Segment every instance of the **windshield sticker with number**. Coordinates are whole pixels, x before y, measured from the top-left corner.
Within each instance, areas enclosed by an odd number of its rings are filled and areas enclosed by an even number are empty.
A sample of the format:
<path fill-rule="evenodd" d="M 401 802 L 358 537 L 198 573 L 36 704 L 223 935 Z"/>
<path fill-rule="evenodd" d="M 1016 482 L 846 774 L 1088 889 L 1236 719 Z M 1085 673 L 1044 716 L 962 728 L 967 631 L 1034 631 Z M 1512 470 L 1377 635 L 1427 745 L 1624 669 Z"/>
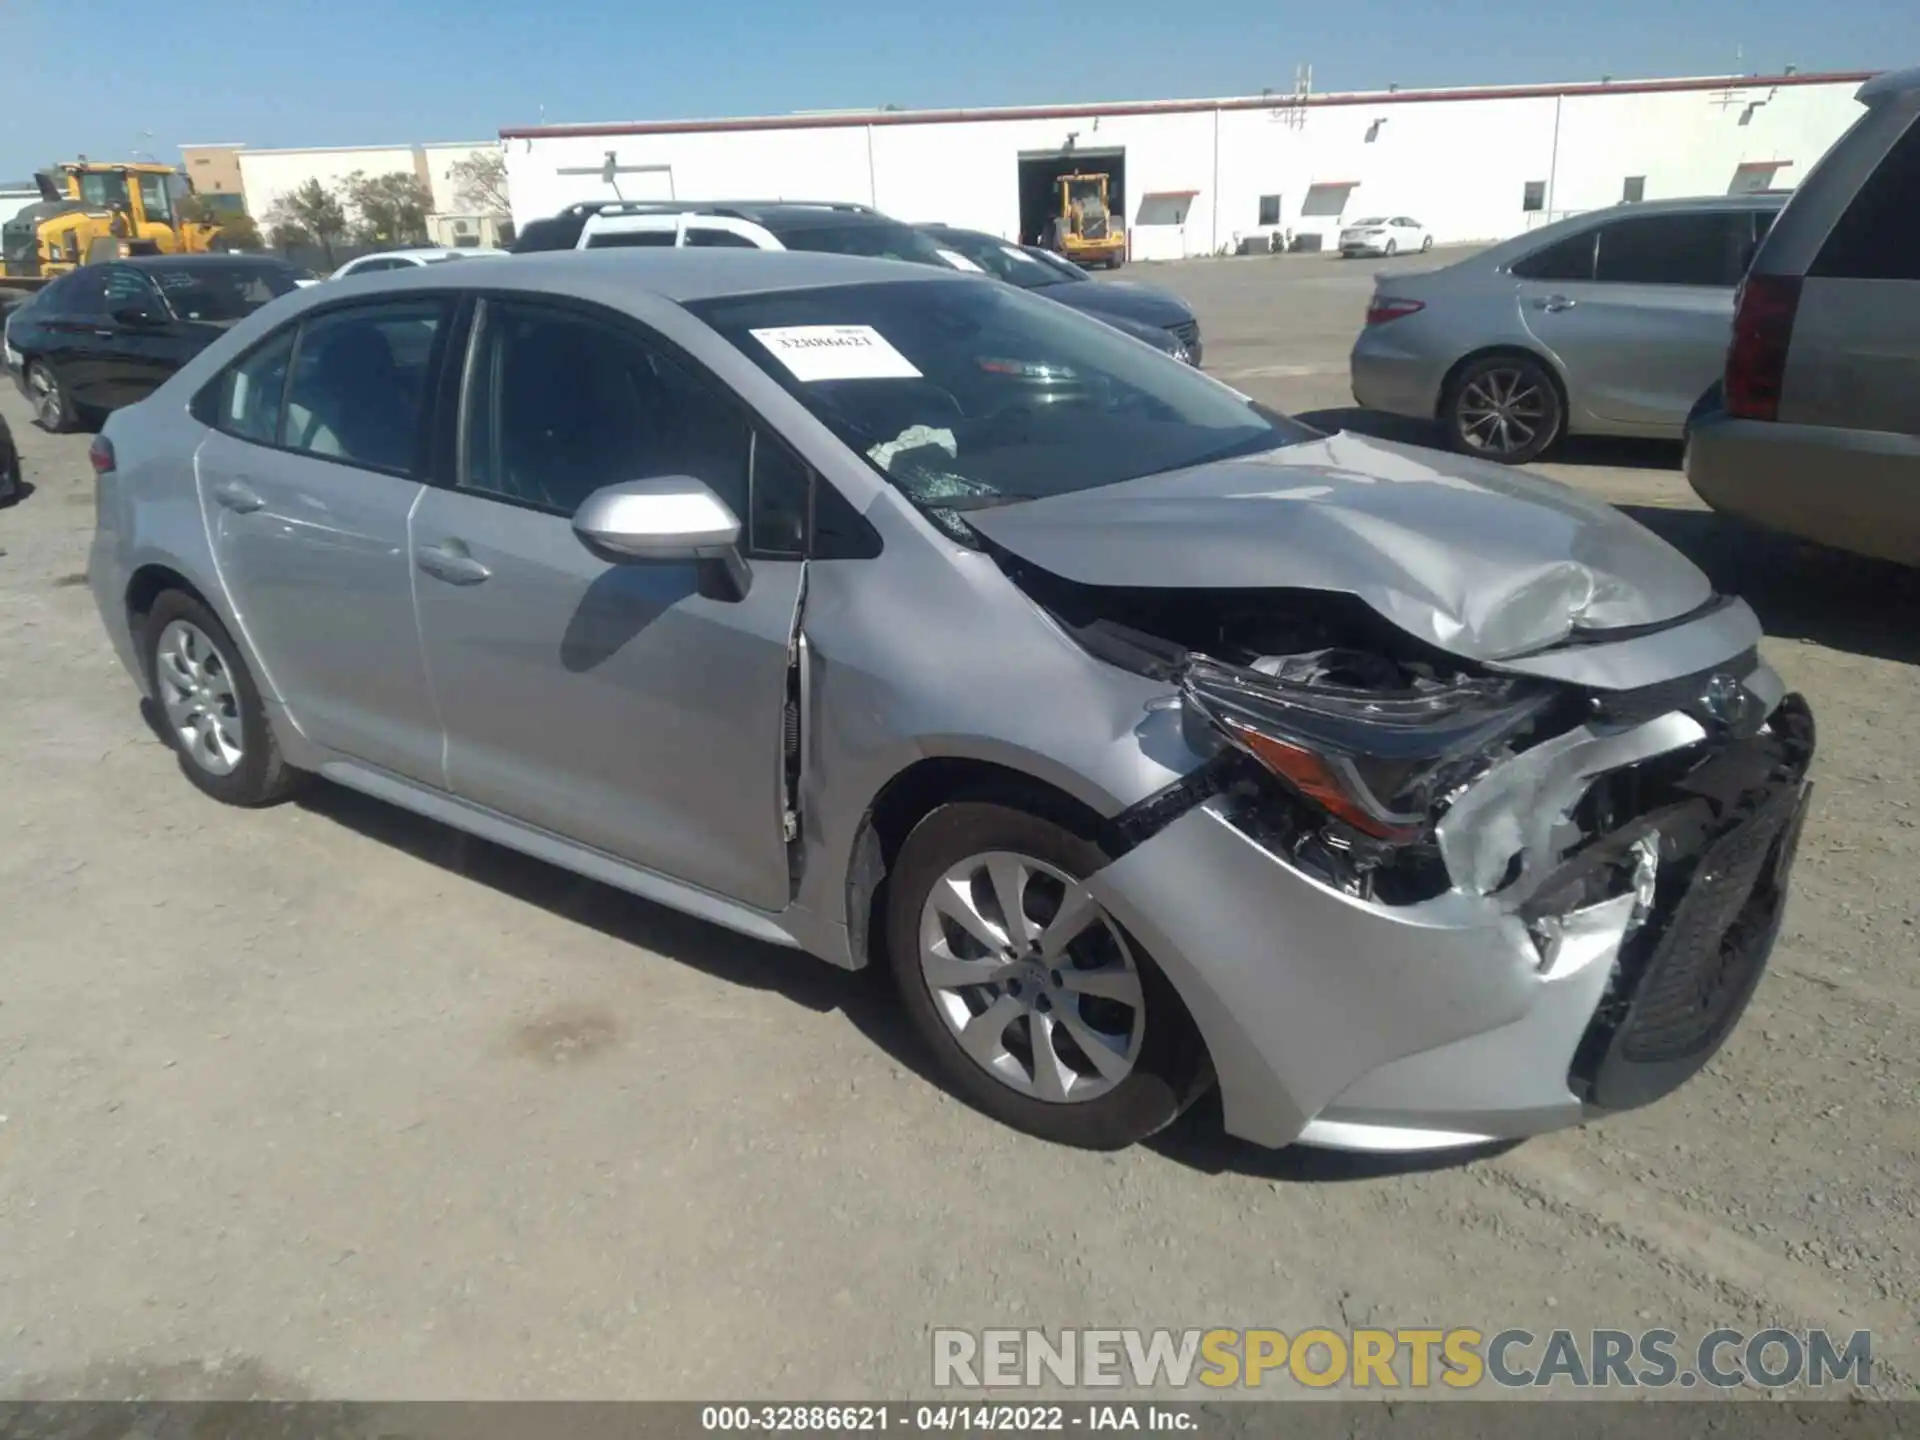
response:
<path fill-rule="evenodd" d="M 801 382 L 891 378 L 921 378 L 921 372 L 873 327 L 860 325 L 812 325 L 755 329 L 749 332 Z"/>

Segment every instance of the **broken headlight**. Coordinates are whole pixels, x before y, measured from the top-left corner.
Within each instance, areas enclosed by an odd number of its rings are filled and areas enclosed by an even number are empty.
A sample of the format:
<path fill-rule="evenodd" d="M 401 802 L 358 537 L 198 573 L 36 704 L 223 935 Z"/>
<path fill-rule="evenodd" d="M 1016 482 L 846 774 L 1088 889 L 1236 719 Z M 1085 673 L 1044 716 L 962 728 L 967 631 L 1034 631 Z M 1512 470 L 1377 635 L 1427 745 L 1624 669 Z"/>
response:
<path fill-rule="evenodd" d="M 1517 739 L 1553 699 L 1553 692 L 1530 682 L 1490 676 L 1437 677 L 1370 654 L 1322 651 L 1259 660 L 1247 669 L 1192 655 L 1181 679 L 1187 713 L 1202 716 L 1226 741 L 1248 754 L 1291 790 L 1364 835 L 1390 842 L 1413 841 L 1428 832 L 1438 802 Z"/>

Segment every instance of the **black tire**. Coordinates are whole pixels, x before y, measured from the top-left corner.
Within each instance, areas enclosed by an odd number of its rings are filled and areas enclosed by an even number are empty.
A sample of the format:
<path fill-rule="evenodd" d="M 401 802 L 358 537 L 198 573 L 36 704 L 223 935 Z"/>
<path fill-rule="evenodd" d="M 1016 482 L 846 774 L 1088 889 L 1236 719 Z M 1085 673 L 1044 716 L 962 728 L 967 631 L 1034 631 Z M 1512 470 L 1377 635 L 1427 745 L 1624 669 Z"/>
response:
<path fill-rule="evenodd" d="M 307 777 L 286 764 L 267 720 L 258 689 L 236 645 L 220 620 L 201 601 L 179 590 L 167 590 L 158 595 L 145 621 L 141 654 L 155 694 L 160 727 L 176 753 L 183 775 L 202 792 L 223 803 L 252 809 L 282 802 L 295 792 Z M 230 771 L 217 775 L 189 753 L 164 706 L 164 684 L 158 652 L 163 635 L 175 621 L 184 621 L 199 631 L 211 645 L 221 673 L 229 677 L 240 734 L 241 759 Z"/>
<path fill-rule="evenodd" d="M 1432 248 L 1434 243 L 1431 234 L 1426 234 L 1423 238 L 1421 246 L 1421 253 L 1428 253 Z"/>
<path fill-rule="evenodd" d="M 1014 851 L 1080 879 L 1103 867 L 1109 859 L 1096 844 L 1057 822 L 1004 803 L 963 801 L 941 806 L 920 822 L 906 840 L 889 875 L 886 926 L 888 956 L 904 1007 L 949 1089 L 984 1113 L 1016 1129 L 1056 1143 L 1096 1150 L 1125 1149 L 1166 1127 L 1211 1085 L 1212 1075 L 1202 1041 L 1176 991 L 1134 938 L 1124 936 L 1141 981 L 1144 1025 L 1132 1071 L 1105 1093 L 1084 1101 L 1059 1103 L 1023 1094 L 996 1079 L 966 1053 L 937 1010 L 920 966 L 921 913 L 934 887 L 953 866 L 990 851 Z"/>
<path fill-rule="evenodd" d="M 34 359 L 27 364 L 24 374 L 36 424 L 51 433 L 66 433 L 76 428 L 79 420 L 78 412 L 58 372 L 46 360 Z"/>
<path fill-rule="evenodd" d="M 1509 352 L 1482 357 L 1464 366 L 1447 387 L 1440 412 L 1450 446 L 1460 453 L 1502 464 L 1524 464 L 1548 454 L 1562 439 L 1565 427 L 1565 404 L 1557 380 L 1544 364 L 1531 356 Z M 1505 426 L 1487 419 L 1490 396 L 1509 393 L 1513 398 L 1510 422 Z M 1527 438 L 1521 439 L 1521 430 L 1531 425 Z"/>
<path fill-rule="evenodd" d="M 1384 249 L 1384 254 L 1388 257 L 1394 256 L 1397 252 L 1397 240 L 1389 238 Z"/>

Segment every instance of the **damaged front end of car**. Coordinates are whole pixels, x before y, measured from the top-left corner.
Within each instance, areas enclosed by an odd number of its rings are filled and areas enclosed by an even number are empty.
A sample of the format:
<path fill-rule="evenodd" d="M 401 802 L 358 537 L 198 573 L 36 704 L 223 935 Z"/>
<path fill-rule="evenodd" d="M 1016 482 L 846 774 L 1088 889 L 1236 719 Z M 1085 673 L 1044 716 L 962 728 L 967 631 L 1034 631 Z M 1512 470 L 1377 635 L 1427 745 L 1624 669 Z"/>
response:
<path fill-rule="evenodd" d="M 1673 1089 L 1717 1051 L 1750 997 L 1773 944 L 1806 800 L 1814 737 L 1811 713 L 1750 650 L 1709 669 L 1631 690 L 1610 690 L 1454 656 L 1406 634 L 1351 597 L 1318 593 L 1092 589 L 1016 566 L 1016 579 L 1092 655 L 1167 683 L 1185 743 L 1201 761 L 1179 781 L 1115 817 L 1107 841 L 1119 859 L 1108 882 L 1117 901 L 1151 889 L 1141 857 L 1184 820 L 1186 843 L 1217 843 L 1200 819 L 1228 829 L 1310 887 L 1343 899 L 1292 925 L 1280 906 L 1262 943 L 1307 965 L 1366 970 L 1340 953 L 1377 945 L 1384 956 L 1371 983 L 1428 985 L 1421 963 L 1477 968 L 1481 1031 L 1441 983 L 1433 988 L 1436 1027 L 1382 1038 L 1376 1055 L 1330 1056 L 1300 1068 L 1269 1054 L 1305 1124 L 1299 1138 L 1362 1148 L 1410 1148 L 1527 1133 L 1588 1114 L 1642 1105 Z M 1366 984 L 1314 979 L 1300 986 L 1320 1005 L 1365 1005 Z M 1165 944 L 1218 944 L 1223 936 L 1183 917 Z M 1238 930 L 1260 927 L 1257 911 L 1240 911 Z"/>

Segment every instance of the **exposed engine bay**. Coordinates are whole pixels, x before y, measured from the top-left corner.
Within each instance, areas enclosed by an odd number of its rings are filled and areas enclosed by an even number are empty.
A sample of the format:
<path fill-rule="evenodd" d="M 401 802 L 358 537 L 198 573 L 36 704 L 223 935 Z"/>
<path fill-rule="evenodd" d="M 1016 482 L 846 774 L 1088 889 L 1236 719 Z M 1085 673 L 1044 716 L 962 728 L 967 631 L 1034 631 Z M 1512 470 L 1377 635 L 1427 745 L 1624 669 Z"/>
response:
<path fill-rule="evenodd" d="M 1448 654 L 1400 630 L 1353 596 L 1298 590 L 1120 589 L 1079 585 L 1002 554 L 1007 573 L 1091 655 L 1175 687 L 1186 741 L 1206 763 L 1115 821 L 1115 845 L 1133 845 L 1195 806 L 1213 801 L 1245 833 L 1307 874 L 1355 897 L 1387 905 L 1410 905 L 1458 890 L 1522 906 L 1541 885 L 1565 895 L 1564 866 L 1590 849 L 1607 848 L 1579 898 L 1585 903 L 1635 887 L 1651 896 L 1659 856 L 1646 839 L 1645 816 L 1688 800 L 1696 771 L 1726 768 L 1728 753 L 1761 738 L 1772 701 L 1712 706 L 1711 690 L 1731 684 L 1727 668 L 1634 692 L 1597 692 L 1564 682 L 1502 673 Z M 1741 675 L 1759 666 L 1751 654 L 1729 663 Z"/>

